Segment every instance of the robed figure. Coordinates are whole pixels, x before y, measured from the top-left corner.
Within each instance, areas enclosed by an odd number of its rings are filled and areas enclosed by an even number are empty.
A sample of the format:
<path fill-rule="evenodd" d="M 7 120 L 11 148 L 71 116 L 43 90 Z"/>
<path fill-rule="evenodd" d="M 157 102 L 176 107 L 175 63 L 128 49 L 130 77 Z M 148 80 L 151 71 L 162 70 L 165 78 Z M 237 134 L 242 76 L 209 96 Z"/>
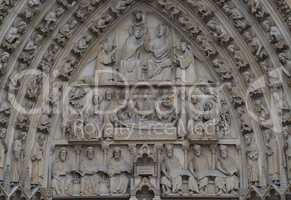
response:
<path fill-rule="evenodd" d="M 82 177 L 81 182 L 81 191 L 82 195 L 90 196 L 91 195 L 96 195 L 97 193 L 97 185 L 98 181 L 97 172 L 97 163 L 95 157 L 95 152 L 93 147 L 88 147 L 86 151 L 86 155 L 85 159 L 81 162 L 81 167 L 80 165 Z"/>
<path fill-rule="evenodd" d="M 144 45 L 145 41 L 147 37 L 147 29 L 143 13 L 141 11 L 137 11 L 134 15 L 134 20 L 133 24 L 129 27 L 129 35 L 124 44 L 121 51 L 121 56 L 120 67 L 119 71 L 123 77 L 120 77 L 126 81 L 136 81 L 140 79 L 144 79 L 146 75 L 145 76 L 146 70 L 146 56 Z"/>
<path fill-rule="evenodd" d="M 207 188 L 209 180 L 208 176 L 209 174 L 210 164 L 207 156 L 203 155 L 202 154 L 201 146 L 199 145 L 195 145 L 193 148 L 194 152 L 194 156 L 192 160 L 190 161 L 189 166 L 189 170 L 193 173 L 193 177 L 190 180 L 190 184 L 192 188 L 192 191 L 198 191 L 197 189 L 197 185 L 196 181 L 197 179 L 199 192 L 206 193 L 207 193 Z"/>
<path fill-rule="evenodd" d="M 184 169 L 179 160 L 174 154 L 174 146 L 172 145 L 167 145 L 166 148 L 166 156 L 162 163 L 161 170 L 162 168 L 162 173 L 163 175 L 161 180 L 162 188 L 164 193 L 169 194 L 182 193 L 183 176 L 186 177 L 190 177 L 190 175 L 189 171 Z"/>
<path fill-rule="evenodd" d="M 72 181 L 70 175 L 71 171 L 70 163 L 68 163 L 68 152 L 66 148 L 62 148 L 59 153 L 56 162 L 54 163 L 53 170 L 53 178 L 52 185 L 54 189 L 54 194 L 58 196 L 63 196 L 70 195 L 71 193 L 72 185 Z"/>
<path fill-rule="evenodd" d="M 217 187 L 218 193 L 234 193 L 238 192 L 239 188 L 239 180 L 238 176 L 239 174 L 239 170 L 237 164 L 233 158 L 229 156 L 229 153 L 227 148 L 224 144 L 219 147 L 220 154 L 217 160 L 217 170 L 221 172 L 221 173 L 225 175 L 224 177 L 216 177 L 215 182 Z"/>
<path fill-rule="evenodd" d="M 31 158 L 32 166 L 32 172 L 31 183 L 35 185 L 41 184 L 43 180 L 44 174 L 44 161 L 43 163 L 44 155 L 44 141 L 45 139 L 43 135 L 39 135 L 38 140 L 35 144 L 34 150 L 33 150 Z"/>
<path fill-rule="evenodd" d="M 126 194 L 128 190 L 129 183 L 129 179 L 128 174 L 132 173 L 131 172 L 131 168 L 128 162 L 123 158 L 122 154 L 122 150 L 119 148 L 114 148 L 114 149 L 112 153 L 112 157 L 109 162 L 108 165 L 108 173 L 110 177 L 110 190 L 112 194 Z"/>
<path fill-rule="evenodd" d="M 149 79 L 151 79 L 157 81 L 169 81 L 173 78 L 172 75 L 173 73 L 171 57 L 171 41 L 169 35 L 169 28 L 164 24 L 159 24 L 156 29 L 156 33 L 154 38 L 152 38 L 150 42 L 146 44 L 146 48 L 151 54 L 151 56 L 148 62 L 149 68 Z"/>

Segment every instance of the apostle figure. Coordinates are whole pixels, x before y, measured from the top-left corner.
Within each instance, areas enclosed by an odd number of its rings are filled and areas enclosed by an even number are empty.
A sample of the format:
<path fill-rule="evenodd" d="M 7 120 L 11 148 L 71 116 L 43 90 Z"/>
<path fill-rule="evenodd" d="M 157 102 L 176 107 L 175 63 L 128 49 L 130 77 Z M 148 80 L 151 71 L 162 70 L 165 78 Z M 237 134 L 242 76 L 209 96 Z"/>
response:
<path fill-rule="evenodd" d="M 258 154 L 257 150 L 250 150 L 247 155 L 248 161 L 248 176 L 250 184 L 254 186 L 260 186 L 260 174 L 258 164 Z"/>
<path fill-rule="evenodd" d="M 7 149 L 7 145 L 5 141 L 6 133 L 7 130 L 5 128 L 1 128 L 0 131 L 0 181 L 3 181 L 4 175 L 5 164 L 6 158 Z"/>
<path fill-rule="evenodd" d="M 13 147 L 13 160 L 11 170 L 11 178 L 13 183 L 19 182 L 22 167 L 21 164 L 24 158 L 24 151 L 23 146 L 24 138 L 26 134 L 24 133 L 19 133 L 19 134 L 14 142 Z"/>
<path fill-rule="evenodd" d="M 268 170 L 268 174 L 271 182 L 276 185 L 280 185 L 280 161 L 279 156 L 280 158 L 280 152 L 278 144 L 276 139 L 271 129 L 269 129 L 265 131 L 266 135 L 266 140 L 267 154 Z"/>
<path fill-rule="evenodd" d="M 98 76 L 97 74 L 99 84 L 107 84 L 113 81 L 114 79 L 114 75 L 115 71 L 114 70 L 114 66 L 116 62 L 116 46 L 114 45 L 114 41 L 107 38 L 103 43 L 101 46 L 101 51 L 98 56 L 97 61 L 97 70 Z"/>
<path fill-rule="evenodd" d="M 161 180 L 162 188 L 164 193 L 168 194 L 175 193 L 182 193 L 182 177 L 185 176 L 189 176 L 183 168 L 179 160 L 174 154 L 174 146 L 172 145 L 166 145 L 166 158 L 163 160 L 162 165 L 162 172 L 163 176 Z"/>
<path fill-rule="evenodd" d="M 97 184 L 98 180 L 97 173 L 97 163 L 95 157 L 95 151 L 93 147 L 88 147 L 86 151 L 86 155 L 85 159 L 81 162 L 81 172 L 83 176 L 81 180 L 81 191 L 82 195 L 89 196 L 91 196 L 96 195 L 97 189 Z"/>
<path fill-rule="evenodd" d="M 196 79 L 199 77 L 197 72 L 195 72 L 195 67 L 194 65 L 195 59 L 192 53 L 191 49 L 187 43 L 183 41 L 181 41 L 175 53 L 175 61 L 178 67 L 176 73 L 177 73 L 176 78 L 178 81 L 189 82 L 196 82 Z"/>
<path fill-rule="evenodd" d="M 289 176 L 288 177 L 288 181 L 290 185 L 291 183 L 291 176 L 290 178 L 291 170 L 291 134 L 286 130 L 285 129 L 286 133 L 286 147 L 285 145 L 286 151 L 286 157 L 287 171 Z"/>
<path fill-rule="evenodd" d="M 170 81 L 172 77 L 172 62 L 170 58 L 171 54 L 171 43 L 169 37 L 169 32 L 168 27 L 164 24 L 159 24 L 157 27 L 155 38 L 154 38 L 150 41 L 148 49 L 151 53 L 152 54 L 151 58 L 148 62 L 149 68 L 149 78 L 153 80 L 162 81 Z"/>
<path fill-rule="evenodd" d="M 53 178 L 52 185 L 54 189 L 54 194 L 58 196 L 63 196 L 70 195 L 72 187 L 72 185 L 71 181 L 69 177 L 69 173 L 71 172 L 70 168 L 70 164 L 68 162 L 68 152 L 66 148 L 62 148 L 59 153 L 58 156 L 58 161 L 57 159 L 53 168 Z"/>
<path fill-rule="evenodd" d="M 239 189 L 239 177 L 238 179 L 239 170 L 237 165 L 234 159 L 229 156 L 229 153 L 226 145 L 220 145 L 219 148 L 219 156 L 217 160 L 217 168 L 221 173 L 225 175 L 225 177 L 216 177 L 215 181 L 216 185 L 218 191 L 216 192 L 219 194 L 226 193 L 230 194 L 232 193 L 236 193 Z"/>
<path fill-rule="evenodd" d="M 157 113 L 158 118 L 161 122 L 168 123 L 173 123 L 177 121 L 177 110 L 173 100 L 174 96 L 170 94 L 163 96 L 160 101 L 157 101 L 155 105 L 156 115 Z"/>
<path fill-rule="evenodd" d="M 121 61 L 120 65 L 120 72 L 124 77 L 125 81 L 135 81 L 138 79 L 142 78 L 139 71 L 140 68 L 145 68 L 145 53 L 144 44 L 147 31 L 146 24 L 145 26 L 144 20 L 144 16 L 142 12 L 143 11 L 139 11 L 134 13 L 134 21 L 130 28 L 129 29 L 129 36 L 126 41 L 122 49 Z"/>
<path fill-rule="evenodd" d="M 31 184 L 36 185 L 38 185 L 42 183 L 43 179 L 43 174 L 44 168 L 43 164 L 44 154 L 44 141 L 45 139 L 43 134 L 40 134 L 37 139 L 34 149 L 32 153 L 31 159 L 32 165 L 32 171 Z"/>
<path fill-rule="evenodd" d="M 207 193 L 208 179 L 208 175 L 210 167 L 210 164 L 207 156 L 206 155 L 202 155 L 201 146 L 199 145 L 195 145 L 193 148 L 194 152 L 194 156 L 189 165 L 189 170 L 193 173 L 194 177 L 194 178 L 189 180 L 193 181 L 194 181 L 194 182 L 190 184 L 195 190 L 196 185 L 195 182 L 195 177 L 197 178 L 198 182 L 198 184 L 199 192 L 206 193 Z"/>
<path fill-rule="evenodd" d="M 120 148 L 116 147 L 113 150 L 112 154 L 112 158 L 110 160 L 108 164 L 108 171 L 110 178 L 110 190 L 112 194 L 126 194 L 128 190 L 129 183 L 129 179 L 128 174 L 131 173 L 131 169 L 128 162 L 126 161 L 122 155 L 122 151 Z"/>

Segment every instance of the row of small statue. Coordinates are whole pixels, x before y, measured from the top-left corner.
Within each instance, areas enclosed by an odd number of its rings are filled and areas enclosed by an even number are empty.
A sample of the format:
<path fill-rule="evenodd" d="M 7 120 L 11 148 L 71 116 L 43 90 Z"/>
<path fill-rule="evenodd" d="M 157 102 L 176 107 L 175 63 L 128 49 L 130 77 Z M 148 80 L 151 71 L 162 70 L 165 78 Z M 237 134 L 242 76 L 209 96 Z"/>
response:
<path fill-rule="evenodd" d="M 186 192 L 183 189 L 186 181 L 188 185 L 188 193 L 185 195 L 204 194 L 236 194 L 239 190 L 239 169 L 234 160 L 229 154 L 228 146 L 223 145 L 219 145 L 219 155 L 216 162 L 216 169 L 211 169 L 211 162 L 208 156 L 202 153 L 202 147 L 198 145 L 193 146 L 193 157 L 190 161 L 187 169 L 185 169 L 176 155 L 174 155 L 174 145 L 165 145 L 165 154 L 161 166 L 161 182 L 162 192 L 166 195 L 182 195 Z M 98 164 L 96 160 L 95 151 L 94 147 L 87 147 L 86 152 L 86 159 L 80 162 L 79 170 L 73 170 L 71 165 L 68 164 L 69 160 L 68 155 L 69 152 L 67 148 L 63 148 L 59 151 L 58 158 L 54 164 L 53 171 L 52 187 L 54 187 L 54 196 L 90 196 L 114 194 L 119 195 L 124 195 L 128 194 L 130 183 L 130 178 L 132 174 L 133 168 L 121 148 L 116 147 L 112 150 L 112 154 L 107 164 L 102 165 Z M 212 182 L 215 187 L 215 191 L 207 189 Z"/>

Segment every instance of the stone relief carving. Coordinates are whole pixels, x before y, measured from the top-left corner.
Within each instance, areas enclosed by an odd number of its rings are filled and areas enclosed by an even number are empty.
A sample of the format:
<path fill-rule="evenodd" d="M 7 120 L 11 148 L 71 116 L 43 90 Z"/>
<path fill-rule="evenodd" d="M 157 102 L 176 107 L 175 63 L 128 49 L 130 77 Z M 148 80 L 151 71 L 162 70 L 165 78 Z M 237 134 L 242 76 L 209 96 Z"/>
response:
<path fill-rule="evenodd" d="M 290 165 L 291 159 L 291 138 L 289 130 L 288 132 L 287 130 L 285 134 L 286 141 L 285 148 L 286 158 L 286 162 L 288 177 L 288 181 L 289 185 L 291 183 L 291 179 L 290 175 L 291 169 Z"/>
<path fill-rule="evenodd" d="M 101 51 L 98 56 L 97 70 L 97 74 L 99 69 L 100 73 L 99 75 L 98 73 L 98 82 L 101 84 L 112 83 L 117 78 L 116 75 L 116 65 L 115 65 L 117 60 L 116 59 L 116 47 L 114 43 L 114 40 L 110 38 L 107 38 L 103 43 L 101 49 Z"/>
<path fill-rule="evenodd" d="M 195 186 L 194 188 L 194 190 L 197 184 L 195 178 L 197 179 L 198 185 L 198 191 L 202 193 L 208 193 L 207 189 L 209 181 L 209 179 L 208 174 L 211 166 L 210 161 L 210 159 L 206 154 L 202 155 L 201 145 L 195 145 L 193 148 L 193 153 L 194 153 L 193 157 L 190 162 L 189 168 L 190 170 L 193 174 L 193 179 L 192 177 L 191 182 L 194 182 L 190 184 L 193 184 L 192 187 Z"/>
<path fill-rule="evenodd" d="M 25 10 L 20 13 L 20 16 L 27 21 L 29 21 L 40 12 L 40 9 L 43 4 L 46 1 L 44 0 L 30 0 L 27 2 L 27 6 Z"/>
<path fill-rule="evenodd" d="M 69 150 L 75 147 L 61 147 L 56 156 L 58 156 L 57 161 L 54 165 L 52 186 L 54 189 L 56 196 L 79 195 L 87 197 L 94 196 L 102 196 L 111 194 L 121 196 L 129 193 L 130 177 L 132 173 L 132 168 L 125 158 L 123 148 L 118 147 L 116 146 L 106 153 L 95 146 L 86 146 L 88 145 L 78 148 L 73 151 Z M 109 152 L 111 152 L 106 163 L 105 156 Z M 68 153 L 72 153 L 71 158 L 67 157 Z M 62 172 L 58 172 L 60 166 L 62 168 Z"/>
<path fill-rule="evenodd" d="M 57 23 L 59 18 L 64 14 L 65 10 L 63 7 L 56 7 L 55 9 L 50 11 L 44 18 L 42 22 L 38 28 L 40 32 L 44 34 L 48 34 L 49 32 L 53 31 L 56 26 Z"/>
<path fill-rule="evenodd" d="M 62 46 L 64 46 L 67 41 L 69 40 L 72 35 L 74 31 L 77 27 L 78 23 L 78 21 L 74 19 L 71 20 L 67 23 L 60 29 L 58 34 L 56 38 L 57 43 L 61 45 Z"/>
<path fill-rule="evenodd" d="M 275 136 L 271 129 L 267 129 L 265 132 L 267 152 L 266 151 L 267 156 L 268 168 L 268 174 L 271 182 L 276 185 L 280 185 L 280 153 L 278 148 L 278 144 L 276 140 Z"/>
<path fill-rule="evenodd" d="M 62 196 L 71 195 L 71 184 L 72 186 L 71 179 L 70 174 L 69 174 L 71 170 L 70 168 L 69 157 L 70 155 L 68 150 L 64 147 L 59 151 L 54 163 L 53 170 L 52 185 L 54 189 L 54 194 L 57 196 Z"/>
<path fill-rule="evenodd" d="M 125 194 L 128 192 L 129 182 L 130 184 L 129 174 L 131 174 L 132 167 L 130 165 L 124 158 L 122 153 L 122 149 L 115 147 L 112 152 L 112 156 L 108 163 L 109 169 L 108 167 L 108 172 L 110 179 L 110 192 L 113 194 Z"/>
<path fill-rule="evenodd" d="M 5 36 L 5 39 L 3 43 L 2 42 L 2 47 L 10 51 L 15 49 L 18 45 L 20 42 L 21 37 L 24 33 L 27 27 L 27 26 L 26 22 L 20 20 L 16 22 L 14 26 L 11 27 L 8 32 Z"/>
<path fill-rule="evenodd" d="M 96 153 L 94 147 L 87 147 L 86 152 L 86 156 L 84 160 L 82 161 L 80 169 L 81 169 L 82 176 L 81 183 L 81 195 L 86 196 L 93 196 L 98 194 L 101 195 L 109 194 L 108 185 L 108 177 L 105 166 L 102 166 L 100 158 L 96 158 Z"/>
<path fill-rule="evenodd" d="M 217 193 L 220 194 L 224 193 L 231 194 L 236 194 L 239 190 L 239 169 L 237 164 L 235 160 L 229 155 L 229 151 L 228 147 L 224 145 L 220 145 L 219 148 L 219 154 L 216 165 L 217 169 L 225 175 L 225 177 L 217 177 L 216 179 Z"/>
<path fill-rule="evenodd" d="M 36 139 L 37 140 L 35 143 L 31 157 L 32 166 L 31 173 L 32 171 L 31 180 L 31 184 L 36 185 L 41 185 L 43 180 L 44 174 L 44 157 L 45 149 L 44 151 L 45 143 L 45 137 L 43 134 L 39 134 Z"/>
<path fill-rule="evenodd" d="M 0 148 L 1 146 L 0 155 L 0 180 L 3 181 L 4 179 L 5 172 L 4 169 L 5 171 L 5 166 L 6 156 L 8 149 L 5 139 L 6 139 L 7 131 L 5 128 L 1 128 L 0 131 Z"/>
<path fill-rule="evenodd" d="M 251 150 L 249 150 L 248 154 L 247 152 L 248 160 L 248 177 L 250 185 L 256 186 L 259 187 L 260 185 L 260 173 L 258 163 L 259 156 L 257 150 L 255 149 Z"/>
<path fill-rule="evenodd" d="M 174 146 L 172 145 L 166 145 L 166 150 L 165 154 L 166 154 L 161 166 L 162 174 L 161 183 L 163 192 L 166 194 L 182 194 L 183 192 L 182 188 L 183 186 L 183 177 L 187 177 L 187 178 L 191 177 L 189 183 L 189 190 L 194 193 L 198 193 L 198 187 L 196 179 L 190 175 L 190 174 L 187 170 L 183 169 L 183 167 L 179 160 L 174 154 Z"/>
<path fill-rule="evenodd" d="M 16 183 L 18 183 L 19 182 L 23 171 L 22 170 L 22 163 L 24 159 L 25 155 L 24 150 L 24 145 L 27 135 L 27 133 L 25 132 L 18 132 L 18 134 L 17 134 L 13 144 L 13 157 L 10 176 L 11 182 Z"/>
<path fill-rule="evenodd" d="M 138 62 L 138 68 L 132 77 L 133 81 L 137 81 L 153 80 L 158 82 L 162 80 L 166 80 L 176 84 L 176 80 L 183 82 L 195 82 L 193 77 L 187 75 L 191 74 L 197 65 L 196 58 L 193 51 L 188 43 L 181 40 L 171 28 L 170 24 L 164 23 L 153 23 L 147 14 L 138 10 L 131 17 L 129 25 L 124 29 L 137 29 L 134 35 L 142 34 L 142 49 L 139 45 L 133 55 L 133 62 Z M 172 97 L 166 95 L 158 103 L 152 106 L 150 101 L 146 98 L 140 101 L 129 102 L 125 109 L 131 112 L 122 113 L 122 115 L 116 117 L 115 114 L 103 116 L 103 119 L 98 122 L 110 127 L 107 132 L 102 130 L 104 138 L 99 140 L 110 138 L 110 143 L 117 141 L 114 135 L 116 128 L 124 127 L 128 128 L 128 124 L 119 123 L 131 120 L 136 117 L 137 122 L 141 119 L 152 120 L 156 122 L 164 121 L 171 122 L 176 126 L 181 117 L 178 109 L 172 105 Z M 215 169 L 222 173 L 207 176 L 207 188 L 200 187 L 206 179 L 200 182 L 195 176 L 189 176 L 188 185 L 189 189 L 192 181 L 192 193 L 206 195 L 210 193 L 236 195 L 239 187 L 238 179 L 240 174 L 237 166 L 229 167 L 229 163 L 236 163 L 237 161 L 234 156 L 226 156 L 229 144 L 225 146 L 221 145 L 217 157 Z M 110 186 L 110 180 L 109 175 L 105 171 L 96 172 L 97 177 L 93 184 L 89 176 L 96 171 L 82 168 L 79 173 L 74 170 L 68 169 L 66 175 L 68 184 L 73 179 L 73 184 L 64 191 L 56 192 L 60 196 L 69 196 L 74 195 L 93 196 L 106 194 L 113 190 Z M 75 19 L 59 33 L 56 46 L 64 46 L 66 42 L 75 31 L 76 24 L 84 22 L 89 15 L 101 1 L 87 1 L 83 3 L 71 1 L 58 1 L 61 7 L 59 8 L 60 15 L 51 13 L 45 17 L 42 24 L 39 29 L 43 29 L 43 33 L 49 33 L 48 29 L 53 30 L 56 25 L 58 20 L 65 11 L 78 4 L 79 8 L 78 12 L 74 15 Z M 284 72 L 289 76 L 289 63 L 288 51 L 283 51 L 286 47 L 283 41 L 282 36 L 278 27 L 274 25 L 273 21 L 268 22 L 269 18 L 260 1 L 247 1 L 252 13 L 266 26 L 264 31 L 269 34 L 271 44 L 276 51 L 283 52 L 280 56 L 280 61 L 284 67 Z M 178 19 L 178 23 L 189 30 L 189 34 L 198 41 L 199 47 L 203 48 L 204 54 L 213 60 L 221 52 L 217 52 L 214 44 L 207 37 L 200 35 L 201 30 L 193 25 L 190 18 L 185 17 L 178 6 L 172 5 L 170 1 L 159 1 L 155 3 L 162 5 L 169 14 L 169 18 L 172 20 Z M 256 186 L 260 186 L 261 175 L 257 149 L 252 151 L 251 147 L 255 146 L 254 136 L 256 131 L 252 129 L 252 125 L 247 118 L 246 112 L 242 108 L 238 108 L 239 115 L 242 119 L 241 130 L 243 134 L 248 151 L 248 162 L 250 166 L 253 166 L 250 171 L 250 184 Z M 123 38 L 110 37 L 109 41 L 112 42 L 106 50 L 99 47 L 103 52 L 97 60 L 102 62 L 96 68 L 101 68 L 108 65 L 118 73 L 121 66 L 122 56 L 119 55 L 121 46 L 130 36 L 126 30 Z M 228 43 L 233 39 L 228 34 L 226 29 L 215 19 L 208 20 L 216 15 L 206 6 L 200 5 L 198 11 L 213 35 L 221 44 Z M 87 34 L 76 43 L 75 48 L 72 53 L 76 55 L 70 57 L 72 61 L 67 61 L 61 71 L 59 78 L 66 81 L 68 80 L 77 66 L 80 56 L 91 46 L 93 40 L 86 38 Z M 21 42 L 25 28 L 18 30 L 8 31 L 4 38 L 2 46 L 7 54 L 3 53 L 3 57 L 0 55 L 0 70 L 4 69 L 10 54 Z M 124 0 L 119 2 L 111 8 L 110 14 L 103 16 L 97 20 L 97 23 L 91 31 L 95 33 L 102 33 L 114 19 L 125 11 L 133 1 Z M 231 43 L 228 47 L 228 50 L 234 57 L 235 62 L 249 85 L 255 80 L 254 74 L 241 52 L 240 48 L 238 48 Z M 239 9 L 227 5 L 227 1 L 216 1 L 217 4 L 224 5 L 223 9 L 232 20 L 236 28 L 242 32 L 248 28 L 248 25 Z M 260 62 L 261 66 L 266 65 L 271 65 L 268 55 L 260 36 L 252 36 L 248 38 L 250 44 L 253 48 L 254 54 Z M 20 61 L 29 65 L 34 57 L 39 45 L 31 37 L 21 54 Z M 218 57 L 213 63 L 222 81 L 232 81 L 233 78 L 232 73 L 224 60 Z M 266 136 L 267 160 L 268 163 L 278 159 L 273 137 Z M 29 18 L 33 18 L 38 9 L 43 3 L 43 1 L 37 1 L 28 1 L 28 5 L 33 11 L 26 14 L 27 17 L 19 16 L 27 23 L 31 23 Z M 54 64 L 55 60 L 54 56 L 58 50 L 56 50 L 44 59 L 42 68 L 48 73 Z M 260 116 L 260 120 L 265 126 L 269 126 L 269 113 L 263 108 L 258 105 L 263 103 L 258 101 L 256 104 Z M 275 185 L 279 185 L 278 174 L 278 166 L 268 164 L 268 174 Z M 17 131 L 28 131 L 28 125 L 30 121 L 27 119 L 17 119 L 16 127 Z M 49 116 L 45 115 L 41 121 L 38 131 L 47 133 L 50 125 L 49 120 Z M 225 142 L 224 124 L 216 127 L 217 137 L 222 141 L 206 141 L 212 143 Z M 88 168 L 96 162 L 92 160 L 92 154 L 95 154 L 95 150 L 88 147 L 86 155 L 82 157 L 88 164 Z M 79 102 L 78 95 L 73 94 L 70 98 L 70 105 L 75 108 L 82 108 L 83 104 Z M 152 108 L 155 114 L 151 115 L 146 114 L 138 115 L 130 110 L 136 110 L 140 111 L 147 108 Z M 7 130 L 8 118 L 3 110 L 3 121 L 1 112 L 1 127 L 3 132 Z M 31 88 L 28 88 L 28 97 L 34 99 L 37 95 L 36 88 L 36 81 Z M 113 85 L 118 79 L 109 75 L 109 77 L 104 77 L 106 81 Z M 17 92 L 19 83 L 14 82 L 8 90 Z M 95 113 L 82 122 L 84 126 L 95 117 L 99 116 Z M 68 151 L 63 159 L 56 160 L 56 162 L 69 162 L 66 156 L 72 153 Z M 123 177 L 121 182 L 127 183 L 127 189 L 126 193 L 130 192 L 131 185 Z M 222 113 L 221 120 L 227 122 L 229 113 Z M 141 185 L 151 185 L 146 177 L 141 181 Z M 214 161 L 204 164 L 212 171 Z M 103 183 L 101 191 L 96 190 L 96 183 Z M 243 103 L 237 99 L 233 104 L 240 107 Z M 260 91 L 254 91 L 252 98 L 261 95 Z M 107 101 L 115 105 L 117 100 L 114 97 Z M 35 159 L 33 166 L 37 169 L 40 161 Z M 37 176 L 33 175 L 33 184 L 38 184 Z M 181 71 L 186 74 L 186 79 L 180 78 Z M 198 79 L 206 80 L 202 75 L 197 75 Z M 190 122 L 195 115 L 191 116 L 185 120 Z M 185 189 L 182 189 L 182 193 L 178 188 L 178 193 L 186 194 Z M 181 162 L 178 168 L 182 167 L 182 171 L 185 164 Z M 85 144 L 78 138 L 75 142 Z M 123 172 L 128 178 L 130 172 Z M 197 5 L 192 1 L 188 1 L 189 4 Z M 80 189 L 75 189 L 76 185 L 80 185 Z M 178 97 L 178 101 L 182 103 L 181 97 Z M 193 123 L 196 124 L 197 120 L 193 118 Z M 95 138 L 88 136 L 90 141 Z M 210 155 L 203 155 L 204 159 Z M 122 193 L 120 188 L 117 193 Z M 90 171 L 83 174 L 82 171 Z M 162 73 L 155 73 L 162 70 Z M 98 119 L 92 123 L 97 123 Z M 235 142 L 230 139 L 230 143 Z M 181 180 L 185 179 L 185 174 Z M 36 144 L 35 149 L 39 148 Z M 169 73 L 165 72 L 169 69 Z M 59 184 L 59 188 L 63 188 Z"/>
<path fill-rule="evenodd" d="M 75 67 L 77 63 L 77 59 L 75 57 L 71 56 L 70 58 L 69 56 L 63 65 L 63 67 L 60 72 L 59 77 L 62 80 L 67 81 L 75 68 Z"/>
<path fill-rule="evenodd" d="M 8 52 L 4 51 L 3 50 L 0 54 L 0 76 L 1 76 L 5 73 L 7 64 L 10 57 L 10 54 Z"/>

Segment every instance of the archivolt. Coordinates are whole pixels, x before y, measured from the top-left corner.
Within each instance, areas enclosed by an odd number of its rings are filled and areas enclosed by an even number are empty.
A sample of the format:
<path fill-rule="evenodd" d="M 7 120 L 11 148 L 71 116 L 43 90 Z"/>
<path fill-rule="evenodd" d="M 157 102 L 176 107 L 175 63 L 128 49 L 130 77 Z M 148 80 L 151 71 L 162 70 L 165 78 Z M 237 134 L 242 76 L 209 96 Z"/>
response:
<path fill-rule="evenodd" d="M 291 106 L 290 84 L 288 68 L 291 64 L 290 51 L 290 9 L 284 1 L 261 0 L 257 1 L 233 0 L 204 0 L 200 1 L 164 0 L 150 1 L 134 0 L 130 1 L 122 7 L 120 3 L 124 1 L 106 0 L 77 1 L 70 5 L 71 1 L 42 0 L 39 5 L 27 0 L 11 1 L 2 8 L 11 11 L 4 15 L 0 31 L 1 55 L 9 54 L 9 61 L 1 60 L 1 64 L 5 67 L 1 79 L 1 89 L 14 93 L 18 102 L 35 107 L 49 100 L 41 97 L 31 100 L 27 100 L 25 95 L 32 77 L 25 77 L 17 83 L 9 81 L 13 74 L 29 69 L 38 69 L 50 77 L 50 84 L 72 82 L 77 79 L 80 71 L 96 46 L 133 8 L 141 3 L 152 9 L 185 37 L 192 46 L 198 58 L 208 63 L 208 70 L 217 78 L 218 82 L 225 83 L 224 92 L 240 119 L 238 125 L 241 132 L 241 148 L 242 158 L 246 159 L 247 145 L 244 145 L 243 135 L 252 132 L 256 135 L 256 140 L 260 154 L 261 176 L 261 185 L 267 188 L 268 182 L 263 167 L 266 161 L 264 137 L 264 130 L 274 128 L 274 124 L 280 123 L 281 130 L 288 124 L 273 118 L 269 110 L 274 104 L 273 100 L 278 91 L 283 91 L 285 100 Z M 35 114 L 26 119 L 27 123 L 25 129 L 28 133 L 25 153 L 30 156 L 36 133 L 39 129 L 42 114 Z M 12 155 L 12 146 L 14 138 L 14 131 L 19 125 L 22 114 L 12 109 L 6 127 L 7 133 L 8 155 Z M 262 117 L 267 113 L 272 123 L 268 125 L 268 118 L 260 121 L 246 119 L 248 115 L 247 108 Z M 281 175 L 281 187 L 287 189 L 287 172 L 282 168 Z M 277 134 L 282 156 L 284 149 L 284 136 L 281 131 Z M 54 125 L 60 116 L 50 116 L 51 124 L 49 132 L 54 133 Z M 244 176 L 243 187 L 248 189 L 247 176 Z M 49 155 L 50 145 L 47 146 L 47 161 L 50 162 Z M 25 166 L 29 166 L 29 157 L 26 158 Z M 10 165 L 11 160 L 7 159 L 7 169 Z M 258 113 L 257 107 L 264 105 Z M 276 11 L 284 6 L 283 12 Z M 48 137 L 48 144 L 50 144 L 52 137 Z M 258 80 L 259 86 L 252 83 Z M 65 71 L 64 67 L 72 67 Z M 283 156 L 280 161 L 285 162 Z"/>

